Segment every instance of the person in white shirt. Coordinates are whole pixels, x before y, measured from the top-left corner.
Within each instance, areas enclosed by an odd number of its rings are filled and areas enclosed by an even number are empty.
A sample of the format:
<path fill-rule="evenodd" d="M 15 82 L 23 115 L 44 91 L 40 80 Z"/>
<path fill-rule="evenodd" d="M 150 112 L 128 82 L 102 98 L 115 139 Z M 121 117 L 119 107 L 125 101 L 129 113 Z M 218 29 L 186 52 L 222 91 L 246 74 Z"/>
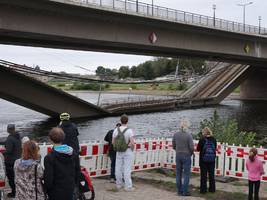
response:
<path fill-rule="evenodd" d="M 132 167 L 134 155 L 133 151 L 134 147 L 134 135 L 133 130 L 128 128 L 127 126 L 128 122 L 128 116 L 124 114 L 124 115 L 121 116 L 121 126 L 115 129 L 113 133 L 113 145 L 115 142 L 115 140 L 118 135 L 119 131 L 123 133 L 125 141 L 128 146 L 127 150 L 124 152 L 117 152 L 116 157 L 116 168 L 115 166 L 116 183 L 117 189 L 121 189 L 124 186 L 125 191 L 130 191 L 134 190 L 132 183 L 131 174 Z M 124 182 L 123 184 L 123 180 L 124 178 Z"/>

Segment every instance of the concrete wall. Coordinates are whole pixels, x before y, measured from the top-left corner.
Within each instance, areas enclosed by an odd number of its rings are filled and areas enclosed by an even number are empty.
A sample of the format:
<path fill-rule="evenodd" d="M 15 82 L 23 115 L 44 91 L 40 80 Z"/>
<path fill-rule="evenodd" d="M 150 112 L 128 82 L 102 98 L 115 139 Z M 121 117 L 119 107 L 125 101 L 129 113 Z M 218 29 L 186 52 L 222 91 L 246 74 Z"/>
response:
<path fill-rule="evenodd" d="M 242 99 L 255 100 L 267 100 L 267 70 L 263 68 L 255 68 L 249 75 L 247 79 L 245 80 L 241 86 L 241 91 L 240 96 Z"/>
<path fill-rule="evenodd" d="M 239 63 L 258 65 L 267 62 L 267 37 L 251 35 L 242 33 L 236 33 L 192 25 L 166 21 L 134 15 L 101 10 L 97 9 L 57 3 L 51 1 L 31 0 L 0 0 L 0 43 L 11 44 L 34 46 L 100 51 L 163 56 L 173 56 L 202 57 L 210 60 L 233 61 Z M 156 43 L 151 44 L 148 38 L 151 33 L 155 33 L 158 39 Z M 247 44 L 250 51 L 246 53 L 244 49 Z"/>

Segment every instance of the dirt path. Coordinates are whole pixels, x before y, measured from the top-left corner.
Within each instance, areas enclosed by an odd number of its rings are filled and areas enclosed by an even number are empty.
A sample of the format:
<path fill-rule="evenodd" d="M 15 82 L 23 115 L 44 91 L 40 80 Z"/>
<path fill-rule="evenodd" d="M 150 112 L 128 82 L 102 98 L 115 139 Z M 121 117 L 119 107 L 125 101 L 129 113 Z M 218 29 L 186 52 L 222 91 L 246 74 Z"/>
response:
<path fill-rule="evenodd" d="M 122 190 L 118 191 L 119 192 L 115 191 L 115 184 L 109 183 L 109 181 L 104 179 L 93 179 L 93 183 L 95 188 L 96 194 L 96 200 L 126 200 L 124 199 L 131 200 L 163 200 L 161 199 L 168 200 L 175 200 L 173 199 L 180 200 L 203 200 L 202 198 L 192 197 L 180 197 L 176 195 L 176 193 L 156 188 L 155 186 L 149 186 L 151 185 L 140 183 L 142 182 L 135 183 L 136 190 L 131 192 L 126 192 Z"/>

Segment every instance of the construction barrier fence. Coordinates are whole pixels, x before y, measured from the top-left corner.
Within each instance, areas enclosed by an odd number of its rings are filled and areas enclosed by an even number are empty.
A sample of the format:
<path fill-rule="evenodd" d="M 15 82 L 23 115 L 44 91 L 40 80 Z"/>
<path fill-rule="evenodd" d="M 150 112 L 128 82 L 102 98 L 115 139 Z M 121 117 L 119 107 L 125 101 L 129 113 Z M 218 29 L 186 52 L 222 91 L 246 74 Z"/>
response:
<path fill-rule="evenodd" d="M 176 169 L 176 152 L 173 150 L 171 138 L 141 138 L 135 140 L 135 145 L 133 166 L 132 167 L 133 171 L 139 171 L 159 168 Z M 248 158 L 250 147 L 245 147 L 225 144 L 217 143 L 216 157 L 216 168 L 215 172 L 217 176 L 223 176 L 247 179 L 247 171 L 245 165 L 245 163 Z M 90 173 L 91 177 L 96 177 L 109 175 L 110 171 L 110 160 L 108 156 L 108 144 L 101 141 L 88 141 L 80 144 L 80 162 Z M 199 160 L 199 152 L 196 151 L 198 141 L 194 140 L 195 150 L 192 161 L 191 171 L 194 173 L 200 173 Z M 267 172 L 267 149 L 258 148 L 258 157 L 263 163 L 265 172 Z M 40 153 L 43 159 L 46 154 L 52 150 L 52 145 L 40 144 Z M 267 175 L 262 176 L 262 181 L 267 181 Z"/>

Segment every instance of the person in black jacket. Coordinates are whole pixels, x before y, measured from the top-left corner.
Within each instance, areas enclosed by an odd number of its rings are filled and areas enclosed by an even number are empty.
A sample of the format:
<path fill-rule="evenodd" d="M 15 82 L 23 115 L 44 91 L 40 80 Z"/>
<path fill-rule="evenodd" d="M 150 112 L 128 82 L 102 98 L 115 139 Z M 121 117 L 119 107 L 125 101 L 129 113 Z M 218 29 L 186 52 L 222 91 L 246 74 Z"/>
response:
<path fill-rule="evenodd" d="M 75 160 L 77 156 L 74 155 L 73 148 L 67 145 L 62 145 L 65 135 L 61 128 L 53 128 L 48 135 L 50 139 L 53 144 L 53 148 L 51 153 L 47 155 L 44 159 L 44 164 L 45 168 L 44 173 L 44 183 L 46 191 L 50 200 L 73 200 L 75 186 L 78 181 L 79 175 L 79 166 L 76 165 L 77 162 Z"/>
<path fill-rule="evenodd" d="M 109 155 L 111 162 L 111 167 L 110 178 L 110 182 L 114 183 L 116 179 L 115 175 L 115 171 L 116 157 L 116 152 L 113 147 L 112 141 L 113 137 L 113 134 L 114 130 L 109 130 L 104 139 L 107 143 L 108 141 L 109 149 Z M 116 125 L 116 128 L 121 126 L 120 122 L 119 124 L 118 122 Z"/>
<path fill-rule="evenodd" d="M 9 134 L 5 143 L 5 149 L 6 149 L 4 153 L 6 172 L 6 174 L 8 178 L 9 184 L 11 188 L 11 193 L 9 193 L 6 195 L 10 198 L 15 198 L 16 190 L 15 191 L 14 172 L 14 165 L 15 161 L 21 157 L 22 148 L 21 144 L 21 140 L 20 136 L 15 130 L 15 125 L 13 124 L 9 124 L 7 127 L 7 131 Z"/>
<path fill-rule="evenodd" d="M 65 138 L 62 144 L 65 144 L 73 148 L 74 152 L 74 154 L 79 155 L 79 144 L 78 137 L 79 133 L 76 125 L 70 121 L 70 114 L 66 113 L 62 113 L 60 116 L 61 123 L 60 121 L 59 127 L 64 131 L 65 137 Z"/>
<path fill-rule="evenodd" d="M 200 187 L 200 193 L 204 194 L 205 193 L 207 192 L 207 173 L 209 177 L 209 192 L 210 192 L 214 193 L 216 189 L 215 182 L 215 168 L 216 154 L 217 142 L 215 138 L 214 138 L 211 130 L 207 127 L 205 127 L 202 131 L 202 137 L 199 141 L 197 148 L 197 149 L 200 153 L 199 160 L 199 164 L 201 172 Z"/>

